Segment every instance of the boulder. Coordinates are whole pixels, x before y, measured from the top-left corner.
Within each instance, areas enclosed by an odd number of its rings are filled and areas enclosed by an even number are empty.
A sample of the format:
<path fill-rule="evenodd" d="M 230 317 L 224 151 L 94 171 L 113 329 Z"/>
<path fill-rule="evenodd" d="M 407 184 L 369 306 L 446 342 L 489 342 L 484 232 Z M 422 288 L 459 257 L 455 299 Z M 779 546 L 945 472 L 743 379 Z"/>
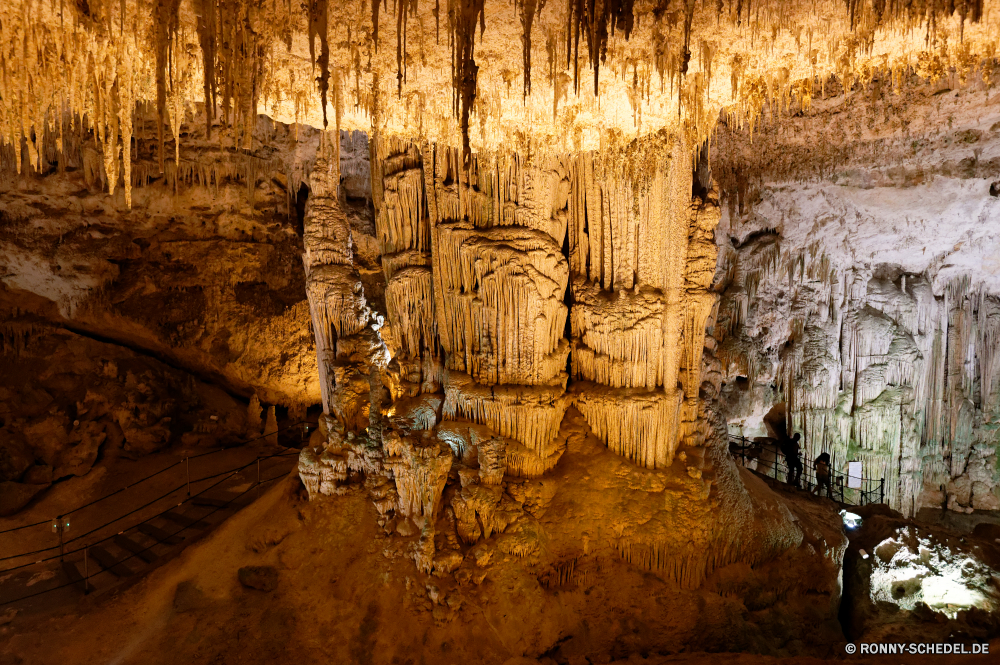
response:
<path fill-rule="evenodd" d="M 238 578 L 240 583 L 245 587 L 266 592 L 270 592 L 276 589 L 278 584 L 278 571 L 273 566 L 249 566 L 238 569 Z"/>
<path fill-rule="evenodd" d="M 998 499 L 996 492 L 996 487 L 981 481 L 975 481 L 972 485 L 972 495 L 971 504 L 974 509 L 979 510 L 1000 510 L 1000 499 Z"/>
<path fill-rule="evenodd" d="M 115 412 L 115 417 L 124 435 L 125 440 L 124 449 L 133 454 L 144 455 L 161 449 L 170 441 L 170 418 L 168 417 L 157 420 L 153 414 L 146 410 L 141 410 L 137 416 L 131 409 L 120 409 Z"/>
<path fill-rule="evenodd" d="M 17 481 L 34 462 L 34 457 L 27 445 L 18 439 L 0 434 L 0 471 L 0 481 Z"/>
<path fill-rule="evenodd" d="M 949 510 L 957 510 L 961 507 L 969 506 L 971 502 L 972 488 L 972 484 L 966 474 L 950 481 L 947 488 Z"/>
<path fill-rule="evenodd" d="M 0 517 L 10 516 L 16 513 L 26 506 L 34 497 L 49 487 L 49 484 L 31 484 L 6 481 L 0 483 Z"/>
<path fill-rule="evenodd" d="M 54 477 L 59 478 L 71 475 L 82 476 L 88 473 L 97 459 L 100 448 L 107 436 L 101 423 L 93 421 L 87 421 L 74 426 L 71 435 L 70 447 L 66 448 L 59 456 L 59 461 L 55 468 Z"/>

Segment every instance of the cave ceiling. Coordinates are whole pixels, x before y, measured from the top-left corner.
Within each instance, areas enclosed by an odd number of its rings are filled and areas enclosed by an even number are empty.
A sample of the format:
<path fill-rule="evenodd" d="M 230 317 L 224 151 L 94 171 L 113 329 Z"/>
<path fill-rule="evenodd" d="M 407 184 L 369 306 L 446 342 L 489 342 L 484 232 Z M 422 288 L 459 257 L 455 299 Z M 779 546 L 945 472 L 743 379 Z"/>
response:
<path fill-rule="evenodd" d="M 466 155 L 514 152 L 527 156 L 543 153 L 625 149 L 638 137 L 683 135 L 691 147 L 708 138 L 722 114 L 739 125 L 753 127 L 765 107 L 789 113 L 836 89 L 863 88 L 874 80 L 891 93 L 911 75 L 934 81 L 949 75 L 964 82 L 980 75 L 988 85 L 996 42 L 989 5 L 982 0 L 850 1 L 727 0 L 583 1 L 401 0 L 391 4 L 368 0 L 291 2 L 234 0 L 89 0 L 61 1 L 13 0 L 0 6 L 0 142 L 20 169 L 21 153 L 9 147 L 28 140 L 27 160 L 37 162 L 38 134 L 73 131 L 74 121 L 55 122 L 61 111 L 95 129 L 106 153 L 130 151 L 135 104 L 146 104 L 160 114 L 162 131 L 176 134 L 206 98 L 215 102 L 221 123 L 234 126 L 233 147 L 254 149 L 250 120 L 261 112 L 280 122 L 369 131 L 382 135 L 464 146 Z"/>

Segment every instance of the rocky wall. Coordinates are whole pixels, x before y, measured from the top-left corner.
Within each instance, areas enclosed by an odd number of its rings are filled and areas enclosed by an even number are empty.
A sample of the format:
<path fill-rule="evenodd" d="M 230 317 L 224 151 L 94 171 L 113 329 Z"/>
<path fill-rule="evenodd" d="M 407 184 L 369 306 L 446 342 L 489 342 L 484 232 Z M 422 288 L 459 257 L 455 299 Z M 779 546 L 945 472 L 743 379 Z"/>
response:
<path fill-rule="evenodd" d="M 133 457 L 172 446 L 230 445 L 261 435 L 260 412 L 247 418 L 247 403 L 286 406 L 295 418 L 321 398 L 301 262 L 302 244 L 297 207 L 319 143 L 318 131 L 284 126 L 262 117 L 252 127 L 253 147 L 236 150 L 231 129 L 217 122 L 209 139 L 203 116 L 185 111 L 185 131 L 167 142 L 169 150 L 161 169 L 156 150 L 156 131 L 147 107 L 135 112 L 135 138 L 128 171 L 108 172 L 99 155 L 94 128 L 78 124 L 63 136 L 62 150 L 43 140 L 35 167 L 20 174 L 4 159 L 0 166 L 0 451 L 2 481 L 42 486 L 69 475 L 86 475 L 95 463 L 112 460 L 119 453 Z M 120 184 L 130 178 L 131 206 L 127 205 Z M 117 178 L 113 195 L 101 191 Z"/>
<path fill-rule="evenodd" d="M 766 434 L 759 418 L 776 403 L 785 402 L 791 428 L 802 433 L 807 464 L 823 451 L 833 454 L 835 471 L 843 473 L 849 460 L 862 461 L 864 477 L 885 481 L 885 501 L 909 516 L 926 507 L 967 512 L 1000 509 L 1000 472 L 997 465 L 1000 424 L 1000 279 L 995 259 L 1000 246 L 995 178 L 1000 176 L 995 114 L 984 110 L 980 93 L 944 91 L 941 83 L 905 86 L 896 94 L 906 105 L 838 95 L 796 120 L 798 133 L 815 137 L 816 152 L 804 151 L 800 140 L 768 126 L 751 149 L 746 134 L 725 131 L 717 153 L 718 170 L 734 177 L 719 232 L 719 277 L 715 286 L 722 294 L 717 327 L 734 432 L 754 436 Z M 838 147 L 833 160 L 833 134 L 850 122 L 843 113 L 885 113 L 892 123 L 867 125 L 852 135 L 855 152 Z M 927 121 L 932 108 L 949 114 L 948 128 Z M 891 128 L 902 122 L 910 123 L 911 139 L 901 139 Z M 737 170 L 752 183 L 738 196 Z M 799 155 L 798 170 L 787 160 L 787 154 Z"/>
<path fill-rule="evenodd" d="M 806 586 L 789 581 L 790 606 L 802 602 L 824 626 L 824 640 L 833 639 L 842 536 L 808 516 L 798 517 L 760 481 L 738 470 L 727 452 L 722 412 L 716 404 L 722 377 L 714 352 L 715 294 L 709 289 L 715 272 L 718 200 L 710 188 L 693 197 L 692 162 L 680 147 L 634 189 L 610 164 L 590 154 L 533 162 L 482 159 L 464 171 L 458 150 L 374 139 L 372 143 L 372 200 L 386 293 L 384 325 L 361 305 L 362 285 L 343 199 L 332 198 L 334 179 L 316 181 L 306 217 L 307 241 L 339 245 L 328 265 L 310 267 L 310 276 L 334 268 L 343 279 L 311 300 L 321 362 L 328 364 L 329 397 L 319 433 L 300 457 L 300 475 L 311 498 L 344 497 L 363 486 L 386 536 L 385 557 L 412 559 L 419 572 L 440 579 L 441 586 L 481 584 L 487 574 L 506 577 L 525 565 L 549 588 L 589 584 L 592 576 L 619 566 L 638 568 L 677 588 L 685 601 L 727 593 L 744 566 L 805 567 L 815 572 Z M 344 339 L 382 339 L 387 364 L 341 348 Z M 457 607 L 437 613 L 446 621 L 461 612 Z M 375 401 L 382 382 L 389 389 L 384 402 Z"/>

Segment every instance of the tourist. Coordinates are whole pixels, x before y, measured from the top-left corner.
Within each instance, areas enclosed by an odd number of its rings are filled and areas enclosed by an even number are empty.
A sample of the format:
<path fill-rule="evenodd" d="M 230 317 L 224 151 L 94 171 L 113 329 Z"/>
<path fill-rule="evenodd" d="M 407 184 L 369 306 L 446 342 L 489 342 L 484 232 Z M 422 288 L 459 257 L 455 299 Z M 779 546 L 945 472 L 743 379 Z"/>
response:
<path fill-rule="evenodd" d="M 813 489 L 813 493 L 818 495 L 821 488 L 825 486 L 827 490 L 827 498 L 832 496 L 830 455 L 826 452 L 822 452 L 816 459 L 814 463 L 817 483 Z"/>

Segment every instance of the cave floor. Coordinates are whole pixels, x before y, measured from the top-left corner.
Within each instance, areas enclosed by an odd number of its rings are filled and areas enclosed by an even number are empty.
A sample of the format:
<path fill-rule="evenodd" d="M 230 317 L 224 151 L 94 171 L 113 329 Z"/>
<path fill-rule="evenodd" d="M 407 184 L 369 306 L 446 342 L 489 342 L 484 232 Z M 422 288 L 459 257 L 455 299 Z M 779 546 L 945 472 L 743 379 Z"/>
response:
<path fill-rule="evenodd" d="M 544 592 L 528 589 L 517 559 L 479 585 L 450 589 L 433 577 L 419 575 L 408 558 L 385 556 L 390 540 L 377 525 L 375 510 L 360 487 L 325 502 L 307 502 L 294 473 L 204 538 L 132 586 L 109 596 L 84 598 L 69 612 L 65 607 L 31 614 L 1 615 L 0 663 L 7 665 L 170 663 L 396 663 L 557 663 L 549 657 L 525 658 L 523 635 L 532 632 L 531 622 L 553 621 L 577 610 L 585 592 L 572 589 Z M 751 654 L 620 654 L 618 662 L 805 665 L 829 661 L 807 657 L 778 658 Z M 650 577 L 630 567 L 618 567 L 587 593 L 605 594 L 616 602 L 615 593 L 639 594 Z M 279 586 L 268 593 L 240 586 L 235 572 L 242 566 L 273 566 L 281 572 Z M 840 656 L 851 663 L 988 663 L 990 656 L 876 657 Z M 592 631 L 611 627 L 618 619 L 609 613 Z M 441 585 L 440 602 L 431 607 L 427 592 Z M 547 594 L 543 611 L 530 607 Z M 1000 641 L 991 650 L 1000 654 Z M 591 662 L 577 658 L 565 662 Z"/>

